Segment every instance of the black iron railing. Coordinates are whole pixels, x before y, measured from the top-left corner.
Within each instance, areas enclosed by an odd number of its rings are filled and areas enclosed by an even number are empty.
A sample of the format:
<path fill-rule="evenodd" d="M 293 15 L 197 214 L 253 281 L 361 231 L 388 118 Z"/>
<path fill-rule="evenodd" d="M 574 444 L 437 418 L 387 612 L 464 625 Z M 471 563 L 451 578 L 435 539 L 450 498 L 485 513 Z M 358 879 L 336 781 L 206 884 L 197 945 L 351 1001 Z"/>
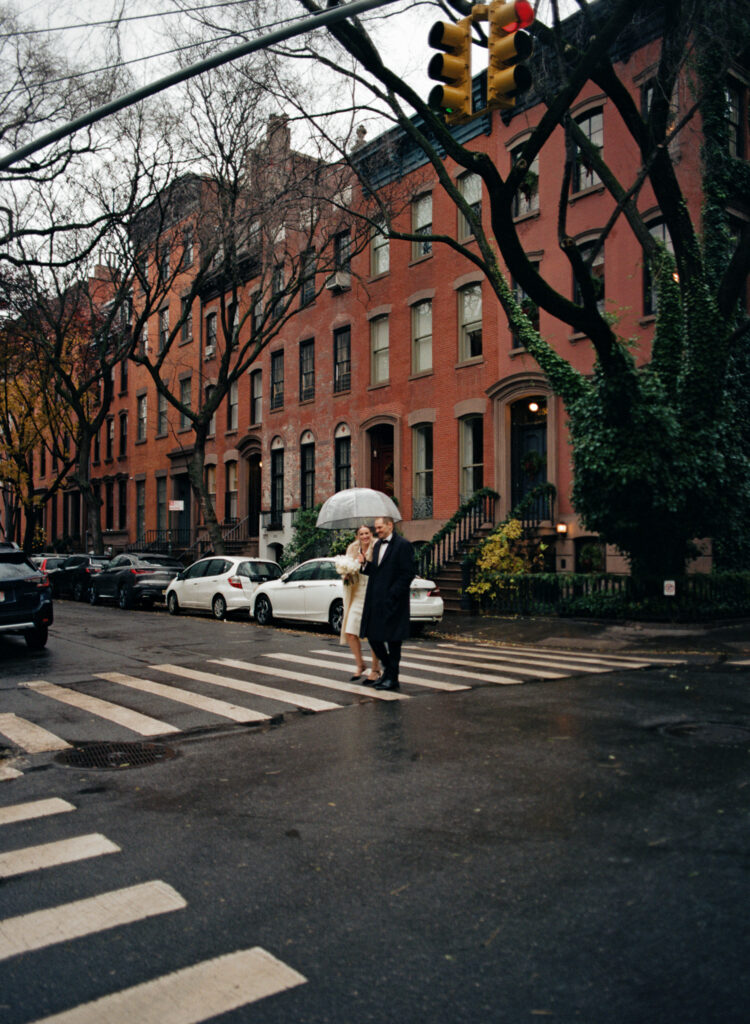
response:
<path fill-rule="evenodd" d="M 495 506 L 498 496 L 495 492 L 484 490 L 478 492 L 467 501 L 443 529 L 436 534 L 432 541 L 422 547 L 417 556 L 419 576 L 432 578 L 452 559 L 461 553 L 472 541 L 480 528 L 486 524 L 494 524 Z"/>

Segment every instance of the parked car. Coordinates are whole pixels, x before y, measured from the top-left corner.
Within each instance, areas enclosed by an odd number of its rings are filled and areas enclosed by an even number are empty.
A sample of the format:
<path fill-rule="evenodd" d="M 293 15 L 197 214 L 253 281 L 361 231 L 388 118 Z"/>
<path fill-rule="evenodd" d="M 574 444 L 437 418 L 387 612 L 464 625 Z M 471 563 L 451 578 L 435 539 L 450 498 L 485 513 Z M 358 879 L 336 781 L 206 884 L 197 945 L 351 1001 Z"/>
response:
<path fill-rule="evenodd" d="M 167 610 L 174 615 L 185 609 L 211 612 L 216 619 L 223 619 L 229 614 L 239 612 L 249 612 L 251 599 L 257 587 L 265 581 L 278 579 L 282 572 L 277 563 L 259 559 L 228 555 L 207 557 L 197 561 L 176 576 L 168 586 L 166 594 Z"/>
<path fill-rule="evenodd" d="M 255 592 L 250 613 L 260 625 L 267 625 L 275 618 L 327 623 L 335 633 L 340 632 L 343 614 L 343 582 L 336 570 L 334 558 L 320 558 L 307 561 L 283 575 L 279 579 L 262 584 Z M 417 625 L 429 621 L 441 621 L 444 609 L 443 601 L 434 582 L 417 577 L 411 583 L 410 600 L 410 615 L 412 623 Z"/>
<path fill-rule="evenodd" d="M 53 606 L 50 586 L 46 574 L 37 568 L 13 542 L 0 542 L 0 633 L 20 634 L 24 636 L 27 646 L 32 649 L 44 648 L 48 638 L 48 627 L 53 623 Z"/>
<path fill-rule="evenodd" d="M 124 553 L 114 557 L 102 571 L 91 576 L 88 597 L 92 606 L 103 599 L 116 601 L 121 609 L 128 609 L 139 605 L 150 608 L 156 602 L 164 601 L 166 588 L 183 568 L 182 562 L 170 556 L 154 553 Z"/>
<path fill-rule="evenodd" d="M 62 565 L 48 573 L 50 583 L 54 596 L 69 596 L 79 601 L 83 601 L 88 598 L 92 577 L 102 571 L 109 563 L 109 556 L 87 554 L 72 554 L 65 559 Z"/>
<path fill-rule="evenodd" d="M 35 566 L 43 571 L 48 573 L 60 567 L 67 556 L 54 553 L 39 553 L 31 556 L 30 560 Z"/>

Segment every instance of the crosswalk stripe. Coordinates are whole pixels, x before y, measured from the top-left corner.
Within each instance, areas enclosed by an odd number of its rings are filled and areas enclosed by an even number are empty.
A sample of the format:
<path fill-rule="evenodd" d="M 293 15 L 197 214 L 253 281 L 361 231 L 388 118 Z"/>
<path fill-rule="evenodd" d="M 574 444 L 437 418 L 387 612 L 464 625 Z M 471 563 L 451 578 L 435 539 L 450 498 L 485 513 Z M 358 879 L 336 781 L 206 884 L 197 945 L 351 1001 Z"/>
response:
<path fill-rule="evenodd" d="M 459 650 L 472 656 L 505 657 L 521 658 L 527 660 L 535 660 L 539 658 L 546 660 L 553 659 L 555 664 L 572 662 L 626 668 L 645 668 L 653 662 L 647 659 L 612 655 L 602 655 L 538 647 L 476 647 L 472 645 L 467 652 L 465 645 L 458 644 L 439 644 L 440 649 Z"/>
<path fill-rule="evenodd" d="M 314 711 L 322 711 L 338 709 L 340 705 L 316 698 L 290 692 L 220 675 L 172 665 L 150 666 L 154 670 L 170 673 L 247 693 Z M 242 663 L 211 659 L 210 664 L 225 664 L 231 667 L 243 667 Z"/>
<path fill-rule="evenodd" d="M 367 696 L 374 699 L 387 700 L 396 700 L 409 699 L 405 694 L 384 691 L 377 691 L 372 688 L 353 683 L 346 683 L 336 680 L 248 662 L 230 659 L 215 659 L 214 663 L 230 667 L 292 680 L 314 686 Z M 286 661 L 288 656 L 284 654 L 274 655 Z"/>
<path fill-rule="evenodd" d="M 15 823 L 41 817 L 72 811 L 76 809 L 74 805 L 60 798 L 47 798 L 0 808 L 0 825 Z"/>
<path fill-rule="evenodd" d="M 4 765 L 0 764 L 0 781 L 8 781 L 22 776 L 22 772 L 8 765 Z"/>
<path fill-rule="evenodd" d="M 28 753 L 36 753 L 48 751 L 67 749 L 70 745 L 66 741 L 37 725 L 11 713 L 0 714 L 0 733 L 7 737 L 12 743 Z"/>
<path fill-rule="evenodd" d="M 144 736 L 154 736 L 180 732 L 178 728 L 140 713 L 90 695 L 43 681 L 35 681 L 20 684 L 21 686 L 38 692 L 50 698 L 88 712 Z"/>
<path fill-rule="evenodd" d="M 111 853 L 120 852 L 120 848 L 101 834 L 95 833 L 25 848 L 0 854 L 0 879 Z"/>
<path fill-rule="evenodd" d="M 408 656 L 429 663 L 436 662 L 454 665 L 462 665 L 467 668 L 481 668 L 493 671 L 500 669 L 512 671 L 515 675 L 528 676 L 535 678 L 560 679 L 571 673 L 555 671 L 548 668 L 525 667 L 510 659 L 492 659 L 448 654 L 444 655 L 432 654 L 416 649 L 409 649 Z"/>
<path fill-rule="evenodd" d="M 180 703 L 241 723 L 266 720 L 268 717 L 256 711 L 179 688 L 116 672 L 98 673 L 96 677 L 140 691 L 148 693 Z"/>
<path fill-rule="evenodd" d="M 35 1022 L 41 1024 L 127 1024 L 196 1024 L 305 983 L 308 979 L 260 947 L 229 954 L 197 964 Z"/>
<path fill-rule="evenodd" d="M 447 692 L 461 691 L 471 688 L 466 685 L 449 683 L 444 681 L 400 674 L 400 681 L 415 685 Z M 284 655 L 285 660 L 318 666 L 349 670 L 348 666 L 339 665 L 326 660 L 294 655 Z M 332 658 L 345 659 L 350 662 L 351 655 L 343 651 L 313 650 L 312 654 L 324 655 Z M 277 655 L 265 654 L 265 658 Z"/>
<path fill-rule="evenodd" d="M 163 881 L 153 881 L 105 893 L 86 899 L 0 921 L 0 960 L 155 916 L 186 908 L 187 902 L 179 893 Z"/>
<path fill-rule="evenodd" d="M 499 675 L 486 673 L 470 672 L 461 669 L 440 667 L 430 664 L 425 668 L 428 672 L 449 675 L 456 678 L 473 679 L 503 685 L 515 685 L 523 683 L 521 679 L 514 677 Z M 424 667 L 421 662 L 402 658 L 400 663 L 402 667 L 420 669 Z"/>

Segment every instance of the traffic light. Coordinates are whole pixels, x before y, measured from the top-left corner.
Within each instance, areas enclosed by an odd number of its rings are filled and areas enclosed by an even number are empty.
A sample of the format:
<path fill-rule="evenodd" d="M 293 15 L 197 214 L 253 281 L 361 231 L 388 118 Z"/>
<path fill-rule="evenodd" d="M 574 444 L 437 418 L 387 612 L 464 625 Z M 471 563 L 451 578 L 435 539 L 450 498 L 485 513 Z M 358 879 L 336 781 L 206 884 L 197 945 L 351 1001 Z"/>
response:
<path fill-rule="evenodd" d="M 522 64 L 516 63 L 530 57 L 533 47 L 533 39 L 524 29 L 534 21 L 534 12 L 531 4 L 522 0 L 518 2 L 504 3 L 499 0 L 492 0 L 488 8 L 489 32 L 489 56 L 487 86 L 487 106 L 491 109 L 511 109 L 515 104 L 515 95 L 528 89 L 532 83 L 531 72 Z"/>
<path fill-rule="evenodd" d="M 436 22 L 429 31 L 428 45 L 445 52 L 433 55 L 428 66 L 428 77 L 448 84 L 432 88 L 428 101 L 431 107 L 445 110 L 447 125 L 461 124 L 471 119 L 472 111 L 471 41 L 472 18 L 467 17 L 454 24 L 447 22 Z"/>

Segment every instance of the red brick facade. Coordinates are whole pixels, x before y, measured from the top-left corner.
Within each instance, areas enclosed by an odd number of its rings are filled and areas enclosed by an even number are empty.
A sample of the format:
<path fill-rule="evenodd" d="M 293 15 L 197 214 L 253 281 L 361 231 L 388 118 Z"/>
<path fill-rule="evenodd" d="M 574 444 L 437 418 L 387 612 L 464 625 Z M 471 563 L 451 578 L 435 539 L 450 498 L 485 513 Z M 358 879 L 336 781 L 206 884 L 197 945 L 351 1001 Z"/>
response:
<path fill-rule="evenodd" d="M 217 518 L 246 522 L 262 556 L 289 542 L 292 512 L 309 502 L 323 501 L 340 485 L 379 487 L 394 492 L 404 516 L 403 530 L 410 539 L 428 539 L 456 510 L 463 497 L 482 484 L 499 492 L 498 515 L 504 515 L 527 484 L 546 478 L 558 489 L 553 518 L 544 525 L 553 534 L 557 522 L 567 524 L 567 535 L 558 537 L 558 568 L 572 571 L 583 532 L 570 505 L 571 471 L 564 411 L 529 354 L 515 345 L 503 311 L 475 265 L 439 243 L 428 251 L 413 242 L 376 240 L 352 259 L 351 274 L 336 279 L 270 344 L 238 386 L 235 424 L 226 404 L 219 410 L 206 461 L 215 480 Z M 197 530 L 197 510 L 188 490 L 180 446 L 191 444 L 191 430 L 181 430 L 175 409 L 167 409 L 167 431 L 160 428 L 157 394 L 145 370 L 130 364 L 125 383 L 119 370 L 112 416 L 114 443 L 110 452 L 104 437 L 91 474 L 102 483 L 104 538 L 116 549 L 143 539 L 146 532 L 182 525 Z M 561 129 L 540 154 L 536 183 L 519 199 L 518 218 L 522 243 L 552 287 L 573 297 L 571 268 L 557 241 L 560 170 L 565 159 Z M 640 351 L 647 354 L 654 320 L 645 295 L 641 248 L 621 218 L 606 240 L 602 273 L 604 308 L 619 318 L 619 335 L 637 339 Z M 621 182 L 632 182 L 640 162 L 612 104 L 590 82 L 570 111 L 600 141 L 606 161 Z M 433 231 L 461 235 L 460 214 L 424 163 L 402 179 L 414 196 L 397 226 L 407 230 L 428 222 L 430 196 Z M 613 203 L 604 188 L 584 169 L 568 200 L 567 233 L 580 242 L 597 235 L 607 222 Z M 509 170 L 512 150 L 523 142 L 543 111 L 541 105 L 516 115 L 507 127 L 496 112 L 467 145 L 489 152 L 503 175 Z M 194 303 L 191 337 L 174 348 L 175 374 L 210 381 L 211 360 L 200 361 L 198 337 L 218 302 Z M 674 144 L 677 172 L 694 215 L 701 204 L 698 126 L 686 130 Z M 592 366 L 591 345 L 541 311 L 540 333 L 579 369 Z M 631 56 L 618 70 L 636 97 L 653 72 L 657 48 L 650 44 Z M 74 530 L 70 510 L 64 519 L 62 503 L 76 498 L 59 496 L 57 512 L 45 510 L 46 543 Z M 660 217 L 648 185 L 638 195 L 638 208 L 656 223 Z M 283 356 L 283 400 L 271 409 L 272 363 L 278 374 Z M 255 373 L 261 373 L 260 415 L 251 393 Z M 481 295 L 481 336 L 476 332 L 476 288 Z M 176 499 L 187 503 L 183 513 L 168 510 L 165 502 Z M 178 316 L 180 297 L 175 288 L 169 316 Z M 127 436 L 120 450 L 120 422 L 127 416 Z M 621 569 L 623 564 L 609 552 L 608 569 Z M 448 162 L 448 172 L 456 178 L 466 172 Z M 350 366 L 344 365 L 347 330 L 350 343 Z M 150 340 L 157 338 L 156 318 L 149 323 Z M 486 229 L 488 223 L 486 195 L 481 208 Z"/>

